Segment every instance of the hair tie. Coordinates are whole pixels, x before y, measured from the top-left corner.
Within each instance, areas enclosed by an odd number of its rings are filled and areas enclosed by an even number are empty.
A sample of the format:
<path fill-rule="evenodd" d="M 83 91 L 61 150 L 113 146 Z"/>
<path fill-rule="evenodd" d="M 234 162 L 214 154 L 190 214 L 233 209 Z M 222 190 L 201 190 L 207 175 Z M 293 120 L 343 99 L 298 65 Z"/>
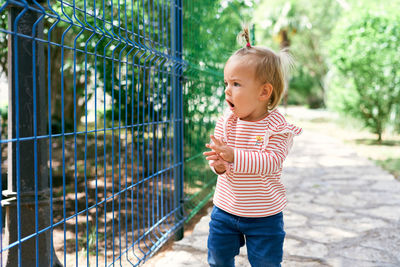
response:
<path fill-rule="evenodd" d="M 247 42 L 246 47 L 250 48 L 251 47 L 250 42 Z"/>

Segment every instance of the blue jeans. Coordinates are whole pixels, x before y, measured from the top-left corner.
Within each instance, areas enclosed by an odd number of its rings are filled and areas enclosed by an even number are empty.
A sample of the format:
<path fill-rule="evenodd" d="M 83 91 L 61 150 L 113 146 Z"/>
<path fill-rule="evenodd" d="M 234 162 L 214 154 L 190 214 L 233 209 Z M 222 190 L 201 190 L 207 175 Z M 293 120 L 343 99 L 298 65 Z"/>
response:
<path fill-rule="evenodd" d="M 257 218 L 240 217 L 226 212 L 215 206 L 212 210 L 208 240 L 208 262 L 211 267 L 234 267 L 234 257 L 239 254 L 240 247 L 246 243 L 249 261 L 252 267 L 279 267 L 282 260 L 283 252 L 283 245 L 285 234 L 283 227 L 283 216 L 282 212 L 272 216 Z"/>

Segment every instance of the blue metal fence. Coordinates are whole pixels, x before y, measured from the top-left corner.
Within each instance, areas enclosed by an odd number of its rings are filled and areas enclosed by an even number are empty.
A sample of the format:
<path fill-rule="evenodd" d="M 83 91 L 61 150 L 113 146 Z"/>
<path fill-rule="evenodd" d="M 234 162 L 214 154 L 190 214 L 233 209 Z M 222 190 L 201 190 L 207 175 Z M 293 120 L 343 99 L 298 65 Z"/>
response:
<path fill-rule="evenodd" d="M 8 21 L 8 27 L 0 28 L 1 39 L 8 40 L 9 59 L 8 76 L 9 80 L 8 123 L 0 132 L 0 159 L 3 194 L 1 198 L 0 245 L 0 266 L 104 266 L 118 264 L 122 266 L 135 266 L 143 262 L 175 232 L 181 231 L 185 218 L 183 208 L 183 114 L 181 79 L 185 65 L 182 59 L 182 0 L 135 1 L 123 0 L 76 1 L 52 0 L 3 0 L 0 6 L 0 19 Z"/>

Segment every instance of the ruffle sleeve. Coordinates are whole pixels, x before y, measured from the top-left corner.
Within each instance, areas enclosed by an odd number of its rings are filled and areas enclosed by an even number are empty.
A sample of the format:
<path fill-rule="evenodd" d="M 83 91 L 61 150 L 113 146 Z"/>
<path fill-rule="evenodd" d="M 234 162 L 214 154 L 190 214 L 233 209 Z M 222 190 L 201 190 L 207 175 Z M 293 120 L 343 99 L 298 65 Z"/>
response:
<path fill-rule="evenodd" d="M 303 132 L 303 129 L 292 124 L 286 122 L 276 125 L 269 125 L 266 130 L 265 133 L 264 139 L 264 143 L 261 150 L 265 150 L 268 145 L 270 137 L 274 135 L 280 134 L 284 134 L 289 133 L 290 138 L 292 138 L 299 135 Z"/>
<path fill-rule="evenodd" d="M 289 123 L 285 123 L 275 126 L 269 126 L 266 131 L 266 132 L 269 136 L 277 134 L 290 133 L 291 133 L 296 136 L 300 135 L 302 132 L 302 128 L 301 128 Z"/>

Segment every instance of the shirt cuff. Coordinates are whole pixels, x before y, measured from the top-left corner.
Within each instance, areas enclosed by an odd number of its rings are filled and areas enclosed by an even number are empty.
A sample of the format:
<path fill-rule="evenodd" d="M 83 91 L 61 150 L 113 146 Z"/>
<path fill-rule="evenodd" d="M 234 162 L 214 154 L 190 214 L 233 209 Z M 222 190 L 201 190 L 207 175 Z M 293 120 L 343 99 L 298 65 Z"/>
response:
<path fill-rule="evenodd" d="M 222 174 L 226 173 L 226 171 L 221 173 L 218 173 L 215 168 L 215 167 L 210 165 L 211 170 L 216 174 L 218 175 L 222 175 Z"/>

